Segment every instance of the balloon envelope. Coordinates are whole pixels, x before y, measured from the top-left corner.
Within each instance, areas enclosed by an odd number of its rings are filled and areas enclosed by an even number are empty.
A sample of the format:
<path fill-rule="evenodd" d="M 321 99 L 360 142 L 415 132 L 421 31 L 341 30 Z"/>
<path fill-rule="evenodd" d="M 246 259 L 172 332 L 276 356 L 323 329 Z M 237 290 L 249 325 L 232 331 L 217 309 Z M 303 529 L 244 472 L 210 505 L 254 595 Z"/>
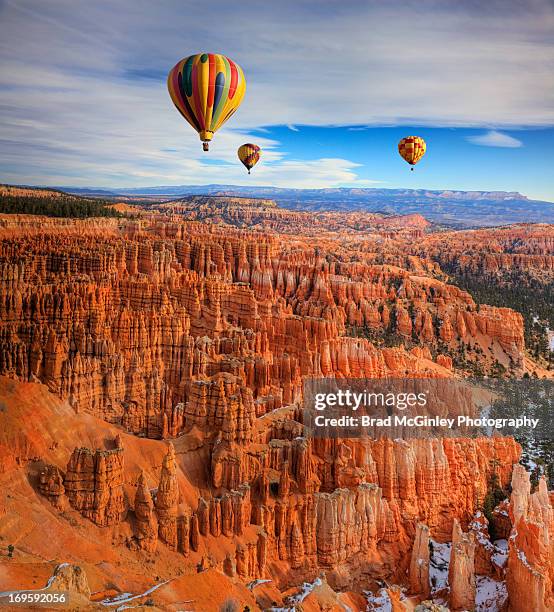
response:
<path fill-rule="evenodd" d="M 199 134 L 200 139 L 204 142 L 204 149 L 207 150 L 207 143 L 212 139 L 213 135 L 238 108 L 245 94 L 246 82 L 242 69 L 232 60 L 224 55 L 208 53 L 202 53 L 185 57 L 173 67 L 168 76 L 168 88 L 171 99 L 180 113 Z"/>
<path fill-rule="evenodd" d="M 238 148 L 237 153 L 239 159 L 248 170 L 249 174 L 251 169 L 258 162 L 261 154 L 261 150 L 259 146 L 251 143 L 246 143 Z"/>
<path fill-rule="evenodd" d="M 406 162 L 413 166 L 422 158 L 426 151 L 426 144 L 423 138 L 416 136 L 409 136 L 404 138 L 399 142 L 398 147 L 399 153 Z"/>

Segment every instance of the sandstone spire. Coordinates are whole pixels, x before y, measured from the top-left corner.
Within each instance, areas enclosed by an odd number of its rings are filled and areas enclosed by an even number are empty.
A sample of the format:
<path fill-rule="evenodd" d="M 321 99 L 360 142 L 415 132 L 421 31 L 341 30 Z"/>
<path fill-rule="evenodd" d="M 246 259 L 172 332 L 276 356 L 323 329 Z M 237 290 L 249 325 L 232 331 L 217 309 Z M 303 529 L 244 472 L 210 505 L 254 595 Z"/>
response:
<path fill-rule="evenodd" d="M 155 515 L 153 510 L 154 506 L 151 494 L 147 484 L 145 473 L 141 470 L 137 483 L 137 489 L 135 495 L 134 505 L 135 519 L 135 537 L 139 547 L 152 553 L 156 549 L 158 528 Z"/>
<path fill-rule="evenodd" d="M 523 473 L 523 466 L 514 466 L 510 504 L 510 513 L 514 520 L 512 532 L 509 539 L 509 547 L 506 580 L 511 612 L 527 609 L 539 612 L 548 612 L 554 608 L 554 510 L 544 476 L 540 480 L 536 491 L 530 494 L 529 477 Z"/>
<path fill-rule="evenodd" d="M 163 460 L 160 479 L 155 501 L 155 506 L 158 519 L 158 536 L 171 550 L 176 550 L 177 546 L 177 507 L 179 496 L 179 492 L 176 474 L 175 449 L 171 443 Z"/>
<path fill-rule="evenodd" d="M 430 555 L 429 546 L 429 528 L 422 523 L 417 523 L 416 530 L 412 551 L 409 571 L 410 585 L 410 591 L 415 594 L 420 594 L 424 599 L 428 598 L 430 593 L 429 570 Z"/>
<path fill-rule="evenodd" d="M 449 568 L 448 581 L 450 586 L 449 601 L 449 607 L 454 612 L 469 610 L 474 609 L 476 592 L 475 585 L 474 555 L 475 545 L 473 534 L 467 534 L 462 531 L 459 521 L 455 519 L 453 524 L 452 537 L 452 544 Z"/>

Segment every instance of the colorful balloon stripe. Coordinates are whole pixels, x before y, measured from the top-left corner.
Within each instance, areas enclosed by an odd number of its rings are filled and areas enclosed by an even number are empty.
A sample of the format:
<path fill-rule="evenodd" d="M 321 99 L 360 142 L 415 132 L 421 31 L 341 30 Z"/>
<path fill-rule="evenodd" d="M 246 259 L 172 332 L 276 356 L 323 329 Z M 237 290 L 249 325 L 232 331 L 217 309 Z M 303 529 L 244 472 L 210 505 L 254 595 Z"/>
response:
<path fill-rule="evenodd" d="M 232 60 L 222 55 L 207 53 L 203 53 L 190 56 L 177 63 L 168 75 L 168 88 L 171 99 L 180 113 L 195 130 L 199 132 L 201 140 L 210 141 L 214 132 L 235 112 L 242 101 L 247 87 L 242 69 Z"/>

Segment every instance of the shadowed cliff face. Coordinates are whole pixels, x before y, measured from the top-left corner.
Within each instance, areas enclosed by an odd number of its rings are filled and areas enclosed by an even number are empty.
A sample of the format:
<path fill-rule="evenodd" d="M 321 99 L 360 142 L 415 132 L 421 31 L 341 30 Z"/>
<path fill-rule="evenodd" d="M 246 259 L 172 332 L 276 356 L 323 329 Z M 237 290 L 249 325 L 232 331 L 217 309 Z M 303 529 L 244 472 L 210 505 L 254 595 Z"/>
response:
<path fill-rule="evenodd" d="M 215 207 L 210 201 L 172 207 L 171 214 L 145 213 L 138 219 L 89 219 L 81 221 L 0 216 L 0 383 L 6 426 L 0 437 L 3 481 L 9 486 L 25 477 L 35 522 L 48 515 L 49 529 L 80 533 L 73 548 L 68 543 L 65 554 L 74 562 L 100 563 L 102 549 L 87 542 L 89 537 L 114 547 L 110 557 L 122 564 L 117 588 L 143 593 L 152 583 L 144 579 L 146 560 L 155 553 L 156 574 L 175 581 L 174 589 L 185 596 L 191 586 L 178 578 L 177 567 L 200 582 L 209 575 L 215 588 L 233 583 L 238 600 L 263 609 L 325 571 L 324 582 L 305 595 L 316 602 L 340 592 L 374 590 L 382 578 L 407 587 L 416 598 L 429 595 L 429 538 L 453 544 L 453 571 L 459 577 L 449 598 L 459 607 L 475 597 L 474 536 L 464 533 L 487 496 L 493 475 L 500 487 L 507 487 L 521 450 L 512 439 L 379 440 L 306 440 L 299 411 L 303 377 L 448 377 L 479 362 L 486 372 L 500 362 L 508 373 L 522 374 L 528 366 L 521 314 L 507 308 L 477 306 L 469 294 L 448 283 L 436 256 L 440 235 L 427 235 L 422 220 L 322 213 L 316 219 L 270 206 Z M 0 511 L 24 523 L 22 497 L 4 499 Z M 246 589 L 247 582 L 271 578 L 271 585 Z M 171 599 L 163 587 L 156 591 L 162 609 Z M 103 590 L 109 582 L 106 570 L 94 570 Z M 25 534 L 24 545 L 38 557 L 39 546 Z M 551 582 L 535 582 L 546 602 Z M 514 569 L 514 585 L 526 579 L 524 570 Z M 540 239 L 536 248 L 551 251 L 550 238 Z M 498 577 L 489 559 L 478 565 Z M 531 534 L 530 517 L 518 520 Z M 546 524 L 553 519 L 545 510 L 541 519 Z M 41 390 L 28 401 L 29 388 Z M 39 555 L 52 559 L 42 544 Z M 1 535 L 15 537 L 9 526 Z"/>

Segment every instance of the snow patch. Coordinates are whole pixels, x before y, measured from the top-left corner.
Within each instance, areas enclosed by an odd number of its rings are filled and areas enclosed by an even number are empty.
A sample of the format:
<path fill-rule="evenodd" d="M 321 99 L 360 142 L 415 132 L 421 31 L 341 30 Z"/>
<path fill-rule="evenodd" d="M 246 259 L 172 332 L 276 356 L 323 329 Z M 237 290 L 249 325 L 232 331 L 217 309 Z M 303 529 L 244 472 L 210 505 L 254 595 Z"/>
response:
<path fill-rule="evenodd" d="M 148 595 L 169 582 L 171 580 L 167 580 L 162 582 L 155 585 L 143 593 L 137 595 L 133 595 L 129 593 L 123 593 L 116 596 L 112 598 L 108 598 L 101 601 L 99 603 L 107 607 L 111 606 L 115 606 L 121 604 L 125 604 L 131 601 Z M 117 610 L 122 610 L 127 607 L 122 606 L 117 608 Z"/>
<path fill-rule="evenodd" d="M 498 567 L 502 568 L 506 565 L 508 557 L 508 541 L 504 539 L 498 539 L 500 540 L 495 540 L 493 544 L 495 551 L 491 557 L 491 561 Z"/>
<path fill-rule="evenodd" d="M 247 588 L 252 591 L 254 588 L 262 584 L 271 582 L 271 579 L 257 579 L 247 584 Z"/>
<path fill-rule="evenodd" d="M 451 542 L 440 543 L 430 539 L 431 545 L 431 550 L 429 574 L 430 576 L 431 594 L 435 593 L 447 587 L 448 581 L 448 571 L 451 553 Z"/>
<path fill-rule="evenodd" d="M 502 609 L 507 600 L 508 596 L 505 582 L 497 581 L 487 576 L 476 576 L 476 612 L 497 612 Z"/>
<path fill-rule="evenodd" d="M 323 585 L 321 578 L 316 578 L 312 583 L 304 582 L 299 593 L 286 599 L 289 604 L 296 605 L 302 603 L 307 596 L 312 592 L 315 587 Z"/>
<path fill-rule="evenodd" d="M 392 603 L 386 589 L 382 587 L 375 595 L 371 592 L 367 591 L 363 592 L 367 599 L 368 604 L 366 608 L 366 612 L 392 612 Z"/>

